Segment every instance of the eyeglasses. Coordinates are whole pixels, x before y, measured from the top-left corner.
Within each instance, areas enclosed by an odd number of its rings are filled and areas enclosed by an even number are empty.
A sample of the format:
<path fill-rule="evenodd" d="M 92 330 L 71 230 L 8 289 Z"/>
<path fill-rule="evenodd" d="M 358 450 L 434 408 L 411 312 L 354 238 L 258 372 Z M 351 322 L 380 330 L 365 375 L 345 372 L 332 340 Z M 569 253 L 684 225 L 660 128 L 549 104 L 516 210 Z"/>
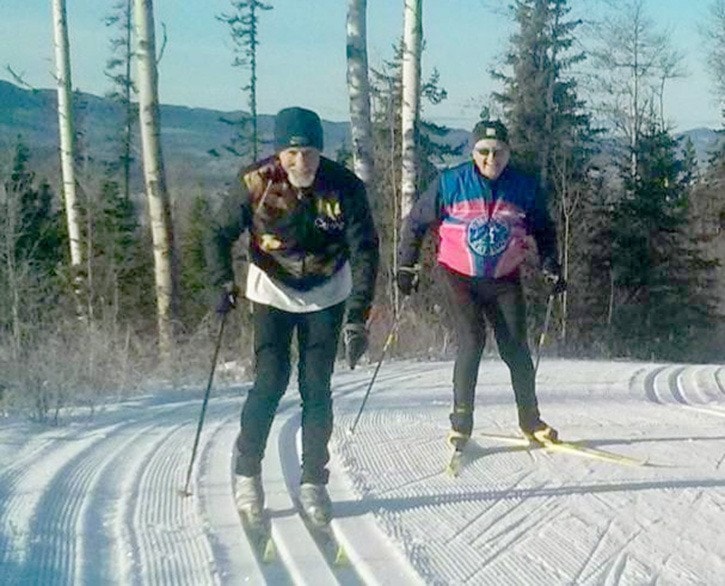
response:
<path fill-rule="evenodd" d="M 475 150 L 480 155 L 485 158 L 489 156 L 490 154 L 494 156 L 494 158 L 500 156 L 507 151 L 507 149 L 501 148 L 497 149 L 485 148 L 481 148 Z"/>

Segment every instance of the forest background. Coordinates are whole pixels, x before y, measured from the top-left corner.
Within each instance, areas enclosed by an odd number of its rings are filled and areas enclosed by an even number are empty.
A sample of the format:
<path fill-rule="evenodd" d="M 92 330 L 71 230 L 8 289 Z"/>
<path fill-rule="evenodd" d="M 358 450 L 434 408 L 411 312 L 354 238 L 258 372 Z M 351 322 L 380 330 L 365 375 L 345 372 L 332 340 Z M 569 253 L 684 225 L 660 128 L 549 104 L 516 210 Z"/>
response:
<path fill-rule="evenodd" d="M 113 0 L 106 16 L 108 91 L 104 97 L 74 91 L 64 113 L 61 86 L 70 87 L 70 71 L 57 73 L 58 90 L 37 89 L 10 63 L 6 70 L 13 82 L 0 82 L 0 408 L 55 422 L 66 405 L 94 409 L 104 401 L 166 382 L 169 388 L 203 382 L 220 328 L 213 308 L 219 292 L 209 283 L 202 244 L 216 206 L 239 166 L 271 152 L 272 116 L 258 113 L 260 85 L 276 86 L 275 71 L 259 69 L 259 55 L 277 39 L 262 37 L 259 22 L 278 17 L 274 1 L 236 0 L 208 20 L 229 36 L 230 85 L 242 87 L 239 101 L 248 107 L 229 112 L 179 106 L 158 106 L 158 83 L 163 87 L 165 27 L 153 23 L 154 7 L 149 0 Z M 483 98 L 470 97 L 480 117 L 499 117 L 509 126 L 515 164 L 534 174 L 550 195 L 550 209 L 558 225 L 562 263 L 570 287 L 555 300 L 544 352 L 563 356 L 717 363 L 725 350 L 725 189 L 725 154 L 721 128 L 675 129 L 664 110 L 669 86 L 686 75 L 681 51 L 647 14 L 657 7 L 642 0 L 611 2 L 597 21 L 574 17 L 584 2 L 573 0 L 517 0 L 494 10 L 497 18 L 509 18 L 512 31 L 507 41 L 491 49 L 489 75 L 495 89 Z M 427 118 L 426 112 L 449 98 L 443 83 L 447 63 L 435 63 L 421 79 L 419 62 L 426 59 L 421 0 L 405 0 L 399 8 L 412 16 L 418 44 L 391 38 L 389 56 L 363 70 L 369 90 L 369 168 L 365 177 L 382 241 L 383 260 L 374 310 L 368 325 L 373 338 L 369 356 L 375 361 L 392 326 L 401 321 L 392 356 L 445 357 L 454 349 L 434 265 L 434 239 L 427 241 L 421 290 L 404 305 L 394 289 L 395 249 L 404 211 L 442 168 L 468 158 L 468 128 L 450 128 Z M 725 1 L 706 1 L 698 48 L 710 74 L 712 98 L 725 116 Z M 350 91 L 350 122 L 324 121 L 326 155 L 360 172 L 360 112 Z M 220 362 L 236 366 L 230 377 L 248 376 L 252 367 L 249 307 L 244 303 L 228 322 Z M 549 296 L 532 257 L 525 271 L 532 347 L 538 343 Z M 348 1 L 347 55 L 349 88 L 358 88 L 355 47 L 365 36 L 365 0 Z M 149 181 L 144 127 L 155 124 L 160 137 L 155 183 Z M 418 63 L 414 133 L 407 133 L 410 55 Z M 162 222 L 169 273 L 159 281 L 159 242 L 153 228 Z M 238 280 L 243 283 L 246 261 L 242 241 L 236 252 Z M 157 37 L 150 47 L 139 22 L 147 17 Z M 61 0 L 52 0 L 63 19 L 74 19 Z M 59 163 L 71 152 L 72 182 Z M 71 141 L 63 148 L 63 128 L 72 120 Z M 147 88 L 144 71 L 163 74 Z M 69 189 L 76 194 L 69 208 Z"/>

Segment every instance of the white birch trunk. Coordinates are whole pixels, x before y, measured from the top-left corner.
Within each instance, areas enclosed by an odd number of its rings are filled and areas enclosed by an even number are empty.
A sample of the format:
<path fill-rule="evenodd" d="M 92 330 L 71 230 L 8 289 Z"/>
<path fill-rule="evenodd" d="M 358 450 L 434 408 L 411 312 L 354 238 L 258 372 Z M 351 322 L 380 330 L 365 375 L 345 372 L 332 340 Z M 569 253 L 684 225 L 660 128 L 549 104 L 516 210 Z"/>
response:
<path fill-rule="evenodd" d="M 79 267 L 82 261 L 80 227 L 77 201 L 75 171 L 74 166 L 74 134 L 72 104 L 72 95 L 71 72 L 65 0 L 52 0 L 54 40 L 54 49 L 56 69 L 57 93 L 57 108 L 59 124 L 61 169 L 65 207 L 70 245 L 71 266 Z"/>
<path fill-rule="evenodd" d="M 157 302 L 157 313 L 160 355 L 164 359 L 169 359 L 173 348 L 173 323 L 175 316 L 176 285 L 174 243 L 170 199 L 168 194 L 160 140 L 158 85 L 153 8 L 153 0 L 134 0 L 137 47 L 140 129 L 143 157 L 145 182 L 154 252 L 155 279 Z"/>
<path fill-rule="evenodd" d="M 350 110 L 352 137 L 352 145 L 354 172 L 367 186 L 370 199 L 374 199 L 370 191 L 374 170 L 370 92 L 368 72 L 366 21 L 367 0 L 349 0 L 347 22 L 347 78 L 350 101 Z"/>
<path fill-rule="evenodd" d="M 420 102 L 421 56 L 422 34 L 422 0 L 405 0 L 402 75 L 402 158 L 401 201 L 401 217 L 405 218 L 411 210 L 417 186 L 418 170 L 416 144 Z"/>

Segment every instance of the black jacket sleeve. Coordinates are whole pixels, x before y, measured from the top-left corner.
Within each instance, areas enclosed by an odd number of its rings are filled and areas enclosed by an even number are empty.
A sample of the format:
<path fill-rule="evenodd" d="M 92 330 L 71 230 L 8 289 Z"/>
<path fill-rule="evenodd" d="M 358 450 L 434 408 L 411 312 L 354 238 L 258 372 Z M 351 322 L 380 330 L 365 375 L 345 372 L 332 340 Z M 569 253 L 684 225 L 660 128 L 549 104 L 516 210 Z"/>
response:
<path fill-rule="evenodd" d="M 353 284 L 351 294 L 347 302 L 347 323 L 364 323 L 368 316 L 373 300 L 379 263 L 379 239 L 373 220 L 364 184 L 359 179 L 355 178 L 355 186 L 343 200 L 345 220 L 347 245 L 349 250 Z"/>
<path fill-rule="evenodd" d="M 424 193 L 416 200 L 410 213 L 404 222 L 398 252 L 398 265 L 402 267 L 413 267 L 419 260 L 420 248 L 426 232 L 431 225 L 438 222 L 440 218 L 439 209 L 438 192 L 439 178 L 432 182 Z"/>
<path fill-rule="evenodd" d="M 232 245 L 250 225 L 251 219 L 251 212 L 248 193 L 241 173 L 233 185 L 224 197 L 217 213 L 215 214 L 205 238 L 205 254 L 208 270 L 213 284 L 217 286 L 234 281 L 232 258 Z"/>
<path fill-rule="evenodd" d="M 558 252 L 556 226 L 549 213 L 548 208 L 547 194 L 542 190 L 537 188 L 535 192 L 534 203 L 530 216 L 531 230 L 537 246 L 539 257 L 542 262 L 546 259 L 552 259 L 558 263 Z"/>

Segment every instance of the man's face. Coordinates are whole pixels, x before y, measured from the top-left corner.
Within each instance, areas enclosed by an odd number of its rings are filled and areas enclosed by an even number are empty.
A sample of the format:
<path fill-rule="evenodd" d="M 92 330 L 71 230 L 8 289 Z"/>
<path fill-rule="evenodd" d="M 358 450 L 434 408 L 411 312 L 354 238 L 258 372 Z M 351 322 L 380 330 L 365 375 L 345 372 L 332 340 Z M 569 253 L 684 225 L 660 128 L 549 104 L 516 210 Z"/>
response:
<path fill-rule="evenodd" d="M 320 161 L 320 151 L 313 147 L 290 147 L 279 152 L 279 158 L 282 166 L 288 176 L 289 181 L 294 187 L 303 188 L 311 186 L 314 181 L 315 177 Z"/>
<path fill-rule="evenodd" d="M 472 155 L 475 163 L 478 169 L 483 176 L 489 179 L 494 180 L 498 178 L 506 167 L 510 159 L 510 147 L 505 143 L 495 139 L 482 139 L 477 142 L 473 148 Z"/>

